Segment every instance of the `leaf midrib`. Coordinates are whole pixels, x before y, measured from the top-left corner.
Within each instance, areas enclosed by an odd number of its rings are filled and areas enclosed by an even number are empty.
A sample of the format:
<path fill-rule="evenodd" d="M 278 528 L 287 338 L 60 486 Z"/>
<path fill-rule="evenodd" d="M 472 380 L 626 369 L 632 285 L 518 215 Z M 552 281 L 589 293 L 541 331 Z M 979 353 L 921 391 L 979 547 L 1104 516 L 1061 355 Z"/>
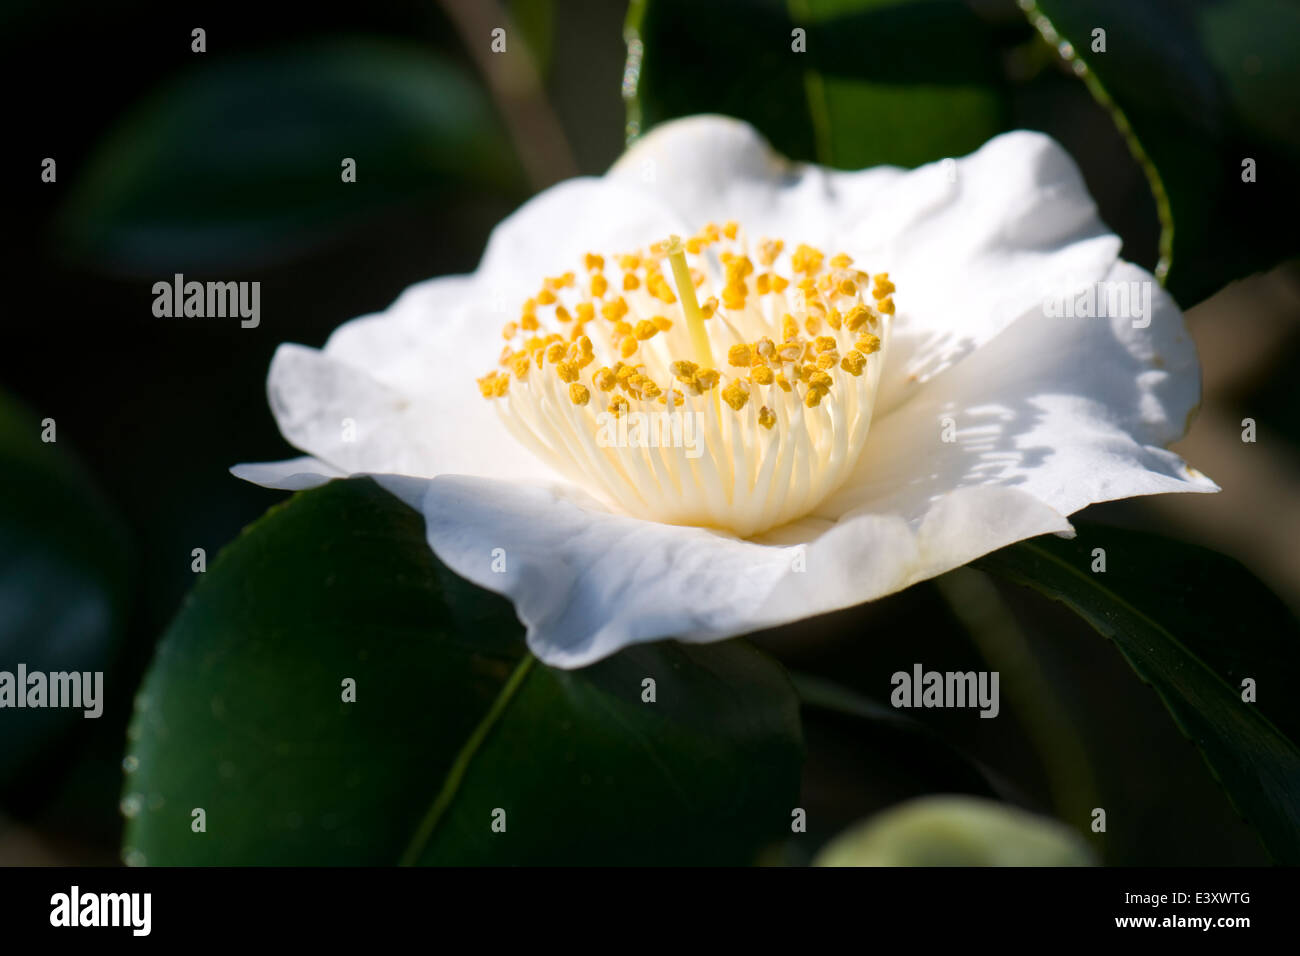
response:
<path fill-rule="evenodd" d="M 523 657 L 500 690 L 492 705 L 467 739 L 448 772 L 441 788 L 428 809 L 399 860 L 400 866 L 411 866 L 417 863 L 427 846 L 444 814 L 454 801 L 471 763 L 482 745 L 507 709 L 528 675 L 535 660 L 531 653 L 525 652 Z"/>

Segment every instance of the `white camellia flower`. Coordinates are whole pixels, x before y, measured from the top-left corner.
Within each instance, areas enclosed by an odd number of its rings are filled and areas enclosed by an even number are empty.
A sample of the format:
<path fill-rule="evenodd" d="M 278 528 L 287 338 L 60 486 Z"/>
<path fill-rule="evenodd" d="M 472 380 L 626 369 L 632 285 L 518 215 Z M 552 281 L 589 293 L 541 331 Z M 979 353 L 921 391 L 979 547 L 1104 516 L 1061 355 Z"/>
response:
<path fill-rule="evenodd" d="M 717 640 L 879 598 L 1027 537 L 1072 531 L 1067 516 L 1091 503 L 1138 495 L 1218 489 L 1164 446 L 1180 437 L 1199 400 L 1199 366 L 1179 309 L 1146 272 L 1117 258 L 1121 241 L 1104 228 L 1072 159 L 1049 137 L 1024 131 L 999 136 L 968 157 L 907 171 L 888 167 L 847 173 L 785 161 L 743 122 L 698 116 L 663 125 L 644 137 L 603 177 L 568 181 L 540 194 L 497 227 L 475 274 L 434 279 L 406 290 L 388 310 L 346 323 L 319 349 L 281 345 L 269 373 L 269 401 L 283 436 L 312 457 L 234 467 L 234 474 L 269 487 L 300 490 L 343 475 L 366 474 L 424 514 L 430 547 L 454 572 L 513 601 L 535 655 L 556 667 L 581 667 L 631 644 L 668 637 L 697 642 Z"/>

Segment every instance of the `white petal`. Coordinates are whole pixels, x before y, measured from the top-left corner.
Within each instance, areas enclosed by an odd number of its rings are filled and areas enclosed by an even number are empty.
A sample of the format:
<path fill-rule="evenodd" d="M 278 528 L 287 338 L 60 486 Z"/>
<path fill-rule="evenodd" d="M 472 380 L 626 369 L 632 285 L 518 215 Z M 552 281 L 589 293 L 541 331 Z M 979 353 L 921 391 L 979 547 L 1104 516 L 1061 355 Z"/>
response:
<path fill-rule="evenodd" d="M 880 202 L 909 175 L 893 167 L 878 167 L 848 174 L 809 164 L 793 163 L 776 153 L 754 127 L 732 118 L 705 115 L 689 117 L 661 124 L 639 139 L 613 166 L 606 177 L 651 196 L 670 207 L 694 229 L 708 222 L 738 221 L 753 236 L 767 235 L 832 247 L 864 220 L 874 202 Z"/>
<path fill-rule="evenodd" d="M 1180 437 L 1199 400 L 1199 372 L 1194 347 L 1177 307 L 1151 276 L 1136 266 L 1120 262 L 1113 265 L 1106 282 L 1137 282 L 1152 294 L 1148 328 L 1135 328 L 1131 318 L 1049 318 L 1041 312 L 1026 316 L 939 379 L 922 386 L 909 401 L 874 422 L 859 466 L 846 485 L 816 510 L 826 518 L 863 508 L 914 517 L 928 509 L 931 496 L 957 488 L 991 485 L 1019 488 L 1067 516 L 1091 503 L 1144 494 L 1216 491 L 1218 486 L 1162 447 Z M 945 419 L 950 420 L 956 441 L 943 441 Z"/>
<path fill-rule="evenodd" d="M 1018 490 L 1006 488 L 969 489 L 944 498 L 915 526 L 893 515 L 858 515 L 823 532 L 816 526 L 795 547 L 747 541 L 699 528 L 664 525 L 614 514 L 578 491 L 529 487 L 466 477 L 441 477 L 429 482 L 422 503 L 430 545 L 441 560 L 470 581 L 510 597 L 527 629 L 529 648 L 549 665 L 568 668 L 584 666 L 631 644 L 669 637 L 698 642 L 716 640 L 870 600 L 965 563 L 989 551 L 1030 535 L 1070 529 L 1065 518 Z"/>
<path fill-rule="evenodd" d="M 270 488 L 295 491 L 316 487 L 334 478 L 347 476 L 342 471 L 311 457 L 300 457 L 279 462 L 245 463 L 232 466 L 230 470 L 233 475 L 249 482 Z"/>

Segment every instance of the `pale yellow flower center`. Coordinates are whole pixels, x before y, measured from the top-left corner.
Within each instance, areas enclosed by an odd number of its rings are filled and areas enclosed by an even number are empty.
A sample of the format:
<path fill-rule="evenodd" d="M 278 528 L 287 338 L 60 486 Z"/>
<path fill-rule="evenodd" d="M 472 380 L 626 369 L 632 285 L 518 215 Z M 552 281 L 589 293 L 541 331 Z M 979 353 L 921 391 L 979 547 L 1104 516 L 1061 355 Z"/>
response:
<path fill-rule="evenodd" d="M 885 272 L 871 276 L 842 254 L 829 258 L 805 244 L 789 250 L 779 238 L 751 243 L 737 224 L 710 225 L 685 242 L 674 236 L 643 251 L 607 257 L 589 252 L 580 271 L 548 279 L 503 331 L 502 369 L 478 379 L 482 395 L 493 401 L 513 434 L 549 465 L 633 515 L 666 523 L 712 527 L 748 537 L 806 515 L 843 482 L 859 457 L 869 428 L 894 311 L 893 286 Z"/>

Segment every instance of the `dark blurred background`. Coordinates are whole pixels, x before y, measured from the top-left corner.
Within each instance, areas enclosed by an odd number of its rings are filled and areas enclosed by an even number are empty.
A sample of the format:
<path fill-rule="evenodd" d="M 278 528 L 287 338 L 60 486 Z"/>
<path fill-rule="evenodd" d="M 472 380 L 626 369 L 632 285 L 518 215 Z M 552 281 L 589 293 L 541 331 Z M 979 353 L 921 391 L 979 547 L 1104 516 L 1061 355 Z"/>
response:
<path fill-rule="evenodd" d="M 292 456 L 265 404 L 264 377 L 278 342 L 318 345 L 344 320 L 386 307 L 406 286 L 433 275 L 473 270 L 491 227 L 536 190 L 566 175 L 603 173 L 624 145 L 624 4 L 611 0 L 388 2 L 281 10 L 269 5 L 34 3 L 8 5 L 0 37 L 8 80 L 8 283 L 0 351 L 0 388 L 35 435 L 46 417 L 57 421 L 58 445 L 114 531 L 126 611 L 109 647 L 106 715 L 28 732 L 0 716 L 0 863 L 118 862 L 120 761 L 132 697 L 159 637 L 193 583 L 192 549 L 205 548 L 208 559 L 284 495 L 234 480 L 229 464 Z M 1300 600 L 1297 398 L 1292 382 L 1300 366 L 1300 275 L 1289 266 L 1234 285 L 1188 314 L 1205 362 L 1205 408 L 1179 451 L 1224 487 L 1223 494 L 1131 502 L 1090 509 L 1089 518 L 1157 530 L 1232 554 L 1296 607 Z M 1266 859 L 1194 751 L 1113 648 L 1065 610 L 1023 592 L 1000 592 L 1052 688 L 1112 822 L 1103 852 L 1108 863 L 1260 863 Z M 1008 75 L 1034 71 L 1015 101 L 1015 125 L 1047 130 L 1076 156 L 1106 222 L 1124 238 L 1124 257 L 1153 268 L 1159 228 L 1148 185 L 1108 117 L 1078 80 L 1060 67 L 1011 3 L 978 3 L 978 12 L 1006 35 Z M 927 583 L 894 598 L 760 638 L 789 665 L 882 696 L 889 674 L 918 660 L 976 668 L 979 653 L 945 603 L 942 585 Z M 809 713 L 805 804 L 824 834 L 908 795 L 967 787 L 962 772 L 883 740 L 868 740 L 830 714 Z M 1047 813 L 1054 804 L 1042 754 L 1019 718 L 981 722 L 972 711 L 920 714 L 951 744 L 974 754 L 1019 802 Z M 152 284 L 180 271 L 192 278 L 261 281 L 261 327 L 242 330 L 237 320 L 154 318 Z M 494 61 L 485 31 L 508 23 L 508 54 Z M 357 183 L 340 186 L 339 160 L 357 159 Z M 1242 445 L 1239 421 L 1257 418 L 1259 442 Z M 57 182 L 40 182 L 43 158 L 57 159 Z M 207 53 L 191 52 L 193 28 L 205 29 Z M 54 607 L 65 597 L 54 590 L 33 597 Z"/>

